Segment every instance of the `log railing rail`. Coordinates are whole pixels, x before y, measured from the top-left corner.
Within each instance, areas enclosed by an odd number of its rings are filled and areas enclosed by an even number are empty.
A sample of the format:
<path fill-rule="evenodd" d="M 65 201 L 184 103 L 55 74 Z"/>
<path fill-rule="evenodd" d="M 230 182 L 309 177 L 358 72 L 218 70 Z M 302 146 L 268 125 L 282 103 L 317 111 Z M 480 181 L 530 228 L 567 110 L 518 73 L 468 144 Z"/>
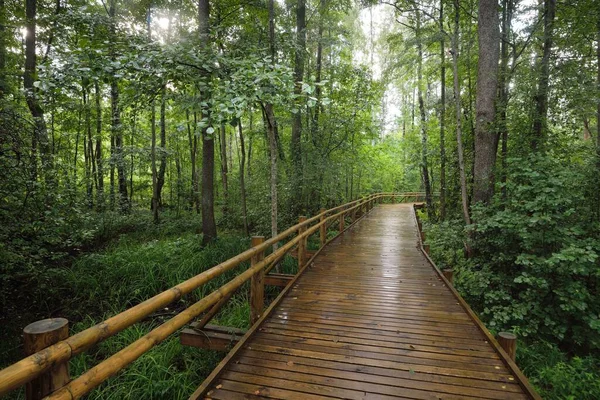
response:
<path fill-rule="evenodd" d="M 209 282 L 215 278 L 247 261 L 252 261 L 250 267 L 233 278 L 228 282 L 172 318 L 71 381 L 60 387 L 52 387 L 29 397 L 51 399 L 78 399 L 127 366 L 153 347 L 204 313 L 200 326 L 206 325 L 229 299 L 235 291 L 251 279 L 251 323 L 255 322 L 262 312 L 264 301 L 261 287 L 264 283 L 264 276 L 287 254 L 294 248 L 298 248 L 298 270 L 312 261 L 306 259 L 306 241 L 312 235 L 318 232 L 321 249 L 369 212 L 377 202 L 396 199 L 417 201 L 425 196 L 422 192 L 406 193 L 377 193 L 321 212 L 310 218 L 301 218 L 300 222 L 274 237 L 267 240 L 254 239 L 251 248 L 171 288 L 79 333 L 53 343 L 0 371 L 0 396 L 58 369 L 72 358 L 99 343 L 131 326 Z M 335 237 L 327 240 L 327 230 L 337 222 L 339 231 Z M 263 256 L 267 249 L 291 237 L 289 241 L 267 256 Z M 352 218 L 349 225 L 345 224 L 348 216 Z"/>

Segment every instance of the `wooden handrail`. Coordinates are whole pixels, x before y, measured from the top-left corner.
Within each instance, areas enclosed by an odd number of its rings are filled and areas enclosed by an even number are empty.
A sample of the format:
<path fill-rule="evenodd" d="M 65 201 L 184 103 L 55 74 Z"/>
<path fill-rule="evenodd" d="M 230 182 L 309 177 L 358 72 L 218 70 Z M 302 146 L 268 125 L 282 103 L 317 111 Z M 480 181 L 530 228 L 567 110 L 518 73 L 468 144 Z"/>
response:
<path fill-rule="evenodd" d="M 321 225 L 329 224 L 367 205 L 367 211 L 371 209 L 371 201 L 388 197 L 398 197 L 423 196 L 420 192 L 398 194 L 392 193 L 383 193 L 373 194 L 333 208 L 320 213 L 243 252 L 147 300 L 96 325 L 56 343 L 0 371 L 0 396 L 23 385 L 39 376 L 54 366 L 65 362 L 94 345 L 120 332 L 180 298 L 264 251 L 295 233 L 297 235 L 261 261 L 253 265 L 222 286 L 147 334 L 94 367 L 47 397 L 49 399 L 74 399 L 79 398 L 128 365 L 154 346 L 213 306 L 232 293 L 259 271 L 277 262 L 302 240 L 321 230 Z"/>

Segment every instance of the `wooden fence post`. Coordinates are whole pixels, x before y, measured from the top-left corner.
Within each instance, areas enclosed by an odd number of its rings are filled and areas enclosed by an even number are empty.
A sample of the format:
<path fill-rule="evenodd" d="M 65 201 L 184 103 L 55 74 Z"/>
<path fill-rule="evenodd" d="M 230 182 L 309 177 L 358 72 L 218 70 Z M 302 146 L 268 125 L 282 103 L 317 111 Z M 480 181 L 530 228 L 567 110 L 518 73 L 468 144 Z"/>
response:
<path fill-rule="evenodd" d="M 27 356 L 33 354 L 69 337 L 69 323 L 67 319 L 63 318 L 49 318 L 32 323 L 26 326 L 23 331 L 24 348 Z M 70 381 L 69 372 L 68 361 L 66 362 L 52 366 L 48 371 L 26 384 L 26 400 L 38 400 L 61 388 Z"/>
<path fill-rule="evenodd" d="M 453 270 L 451 269 L 444 269 L 442 272 L 444 276 L 449 282 L 451 284 L 453 284 Z"/>
<path fill-rule="evenodd" d="M 343 209 L 342 208 L 342 212 L 339 218 L 339 233 L 343 232 L 345 228 L 345 213 Z"/>
<path fill-rule="evenodd" d="M 325 214 L 326 210 L 327 209 L 321 208 L 320 211 L 321 216 L 320 219 L 321 224 L 320 229 L 320 247 L 324 247 L 326 243 L 326 233 L 327 229 L 325 220 L 326 218 Z"/>
<path fill-rule="evenodd" d="M 516 335 L 512 333 L 508 332 L 500 332 L 497 336 L 498 343 L 510 357 L 514 361 L 516 357 L 517 339 Z"/>
<path fill-rule="evenodd" d="M 250 324 L 253 325 L 260 317 L 263 311 L 264 305 L 264 269 L 259 269 L 251 278 L 250 310 Z M 251 267 L 262 261 L 264 257 L 264 250 L 251 257 Z M 264 236 L 254 236 L 251 240 L 251 246 L 255 247 L 263 243 L 265 240 Z"/>
<path fill-rule="evenodd" d="M 304 265 L 306 261 L 306 255 L 307 239 L 306 238 L 302 239 L 298 242 L 298 269 L 300 270 Z M 298 235 L 299 235 L 303 234 L 306 230 L 306 226 L 301 226 L 298 231 Z M 299 223 L 303 223 L 307 219 L 306 216 L 300 216 L 299 219 Z"/>
<path fill-rule="evenodd" d="M 423 244 L 423 248 L 426 254 L 427 253 L 429 256 L 430 252 L 430 245 L 428 244 Z"/>

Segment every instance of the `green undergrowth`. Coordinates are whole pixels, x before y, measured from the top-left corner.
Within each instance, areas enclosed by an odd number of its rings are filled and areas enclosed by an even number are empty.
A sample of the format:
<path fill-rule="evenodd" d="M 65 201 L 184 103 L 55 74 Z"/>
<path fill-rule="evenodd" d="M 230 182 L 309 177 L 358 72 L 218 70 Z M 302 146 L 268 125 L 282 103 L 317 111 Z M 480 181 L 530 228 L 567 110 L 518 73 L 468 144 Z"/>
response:
<path fill-rule="evenodd" d="M 552 307 L 557 306 L 540 299 L 544 304 L 539 304 L 527 298 L 520 297 L 518 289 L 511 291 L 504 289 L 511 283 L 501 283 L 509 278 L 519 283 L 520 279 L 511 276 L 502 269 L 496 268 L 487 256 L 477 255 L 470 259 L 466 259 L 465 244 L 469 239 L 462 222 L 458 220 L 439 223 L 429 223 L 426 216 L 422 214 L 427 241 L 430 246 L 432 258 L 440 269 L 449 268 L 454 269 L 454 285 L 492 333 L 507 330 L 515 332 L 520 337 L 517 353 L 517 363 L 544 400 L 591 400 L 600 399 L 600 356 L 597 350 L 592 350 L 580 342 L 577 347 L 565 339 L 575 340 L 571 337 L 561 339 L 546 328 L 568 323 L 567 328 L 573 329 L 575 318 L 563 320 L 549 320 L 546 324 L 534 329 L 530 319 L 515 317 L 516 310 L 504 305 L 521 304 L 528 309 L 535 309 L 541 306 L 548 318 L 553 318 Z M 549 273 L 540 268 L 537 279 L 543 279 L 544 275 Z M 577 269 L 577 259 L 570 263 L 570 268 Z M 555 290 L 560 294 L 561 287 L 556 285 Z M 516 264 L 512 268 L 520 268 Z"/>
<path fill-rule="evenodd" d="M 60 307 L 50 314 L 41 307 L 34 318 L 65 316 L 71 323 L 71 333 L 82 331 L 234 256 L 248 249 L 251 239 L 235 232 L 221 233 L 218 240 L 205 247 L 201 247 L 202 235 L 197 233 L 198 221 L 193 217 L 188 219 L 171 218 L 156 226 L 146 219 L 141 222 L 133 218 L 114 222 L 104 221 L 111 226 L 98 227 L 96 233 L 104 236 L 104 243 L 97 250 L 79 254 L 71 263 L 54 267 L 47 271 L 48 293 L 46 308 Z M 221 353 L 181 346 L 177 332 L 89 394 L 89 399 L 187 399 L 225 355 Z M 179 300 L 73 359 L 70 366 L 72 376 L 77 376 L 141 337 L 203 297 L 224 284 L 249 266 L 249 262 L 228 271 Z M 249 284 L 245 283 L 210 323 L 245 329 L 249 327 Z M 4 341 L 0 353 L 0 364 L 5 367 L 21 358 L 18 333 L 22 326 L 15 326 L 11 336 L 14 340 Z M 278 265 L 281 273 L 296 273 L 296 259 L 286 256 Z M 281 290 L 268 286 L 266 292 L 267 301 L 274 299 Z M 12 394 L 12 398 L 22 398 L 23 390 Z M 33 320 L 30 315 L 24 319 Z"/>

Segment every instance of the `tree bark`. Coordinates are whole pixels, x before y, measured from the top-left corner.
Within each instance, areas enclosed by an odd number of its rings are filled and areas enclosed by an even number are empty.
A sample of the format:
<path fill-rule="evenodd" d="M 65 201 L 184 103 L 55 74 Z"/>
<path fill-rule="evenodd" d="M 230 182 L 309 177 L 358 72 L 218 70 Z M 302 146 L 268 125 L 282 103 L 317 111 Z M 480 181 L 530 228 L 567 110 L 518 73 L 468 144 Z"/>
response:
<path fill-rule="evenodd" d="M 195 112 L 194 115 L 194 129 L 191 128 L 189 111 L 186 109 L 186 119 L 190 152 L 191 174 L 191 185 L 190 202 L 191 208 L 196 210 L 197 214 L 200 214 L 200 202 L 198 197 L 199 191 L 198 173 L 196 163 L 198 142 L 196 132 L 197 120 Z"/>
<path fill-rule="evenodd" d="M 25 66 L 23 78 L 23 82 L 26 98 L 26 102 L 32 116 L 34 124 L 32 152 L 33 154 L 37 153 L 38 147 L 41 156 L 42 168 L 47 183 L 52 187 L 55 183 L 53 171 L 53 163 L 52 152 L 43 110 L 37 97 L 38 91 L 34 84 L 37 74 L 36 37 L 37 11 L 37 0 L 26 0 L 26 28 L 27 34 L 25 40 Z"/>
<path fill-rule="evenodd" d="M 440 16 L 439 21 L 441 40 L 440 39 L 441 81 L 440 118 L 440 216 L 441 220 L 445 220 L 446 216 L 446 162 L 445 139 L 445 126 L 446 104 L 446 71 L 445 48 L 445 39 L 443 26 L 444 16 L 444 0 L 440 0 Z"/>
<path fill-rule="evenodd" d="M 462 136 L 462 116 L 461 95 L 460 82 L 458 72 L 459 46 L 460 12 L 460 5 L 459 0 L 454 0 L 454 30 L 452 44 L 453 72 L 453 76 L 456 116 L 456 128 L 457 148 L 460 178 L 461 196 L 461 202 L 464 220 L 466 225 L 470 225 L 471 223 L 469 208 L 469 203 L 465 170 L 464 151 Z"/>
<path fill-rule="evenodd" d="M 501 173 L 500 180 L 502 184 L 502 197 L 505 202 L 507 194 L 505 186 L 507 179 L 508 134 L 507 117 L 507 112 L 510 76 L 508 65 L 509 61 L 509 43 L 511 35 L 511 28 L 514 5 L 514 0 L 503 0 L 502 15 L 501 48 L 501 55 L 499 77 L 498 122 L 499 135 L 501 139 Z"/>
<path fill-rule="evenodd" d="M 228 167 L 227 144 L 226 125 L 222 121 L 220 129 L 220 141 L 219 139 L 220 147 L 221 169 L 221 177 L 223 189 L 223 198 L 224 202 L 223 209 L 223 215 L 226 220 L 228 216 L 228 177 L 229 169 Z"/>
<path fill-rule="evenodd" d="M 597 10 L 598 13 L 597 18 L 597 100 L 597 141 L 596 145 L 597 155 L 597 176 L 600 180 L 600 11 Z M 600 193 L 597 193 L 598 198 L 597 201 L 597 212 L 598 220 L 600 220 Z"/>
<path fill-rule="evenodd" d="M 0 0 L 0 101 L 2 101 L 8 92 L 9 88 L 8 83 L 6 79 L 7 75 L 5 70 L 6 68 L 7 40 L 6 42 L 6 9 L 4 0 Z"/>
<path fill-rule="evenodd" d="M 240 144 L 241 151 L 240 166 L 240 186 L 242 213 L 245 233 L 248 237 L 249 233 L 248 220 L 247 215 L 246 192 L 244 169 L 246 160 L 246 154 L 244 138 L 242 128 L 242 123 L 241 118 L 238 122 L 238 128 Z"/>
<path fill-rule="evenodd" d="M 302 105 L 302 101 L 298 98 L 296 101 L 296 112 L 292 114 L 291 148 L 290 148 L 292 164 L 292 183 L 291 216 L 299 215 L 302 201 L 303 185 L 303 177 L 302 154 L 301 142 L 302 124 L 302 115 L 301 111 Z M 306 7 L 305 0 L 298 0 L 296 14 L 296 39 L 295 58 L 294 75 L 295 83 L 294 94 L 299 97 L 302 92 L 302 83 L 304 72 L 304 54 L 306 50 Z"/>
<path fill-rule="evenodd" d="M 270 153 L 270 173 L 271 177 L 270 181 L 271 203 L 271 234 L 273 238 L 278 234 L 278 167 L 277 124 L 272 104 L 266 103 L 264 109 L 266 118 Z M 272 65 L 275 65 L 275 15 L 274 0 L 268 0 L 269 24 L 269 45 Z M 272 250 L 276 250 L 278 246 L 275 243 Z M 275 266 L 276 272 L 279 272 L 279 266 Z"/>
<path fill-rule="evenodd" d="M 428 216 L 432 219 L 434 215 L 433 202 L 430 178 L 429 176 L 428 159 L 427 132 L 427 124 L 423 93 L 423 73 L 422 71 L 423 57 L 421 30 L 421 17 L 420 10 L 415 9 L 415 20 L 416 24 L 415 31 L 417 46 L 417 93 L 420 113 L 421 143 L 422 147 L 421 152 L 421 167 L 422 179 L 425 190 Z"/>
<path fill-rule="evenodd" d="M 159 212 L 160 196 L 158 186 L 157 158 L 156 151 L 156 111 L 154 98 L 151 103 L 151 163 L 152 183 L 152 187 L 151 210 L 152 210 L 154 223 L 157 224 L 160 222 Z"/>
<path fill-rule="evenodd" d="M 162 86 L 161 95 L 160 122 L 160 143 L 159 156 L 160 162 L 157 179 L 157 189 L 158 187 L 157 199 L 160 207 L 162 204 L 162 192 L 165 182 L 165 175 L 167 162 L 166 141 L 166 84 Z"/>
<path fill-rule="evenodd" d="M 102 120 L 101 97 L 100 90 L 98 82 L 95 82 L 95 97 L 96 119 L 96 138 L 95 136 L 96 144 L 95 150 L 96 152 L 95 157 L 97 164 L 97 182 L 98 186 L 97 191 L 97 198 L 96 203 L 99 211 L 103 211 L 104 207 L 104 169 L 102 145 Z"/>
<path fill-rule="evenodd" d="M 203 244 L 205 245 L 217 238 L 217 232 L 214 211 L 214 140 L 213 135 L 208 133 L 208 126 L 202 127 L 202 137 L 203 141 L 202 152 L 202 218 Z M 209 20 L 210 9 L 209 0 L 198 0 L 198 11 L 199 31 L 202 48 L 206 50 L 209 46 L 210 27 Z M 201 100 L 206 102 L 210 101 L 211 95 L 207 83 L 201 93 Z M 210 111 L 208 107 L 204 114 L 207 120 L 210 121 Z M 211 78 L 208 72 L 204 71 L 202 73 L 207 81 Z"/>
<path fill-rule="evenodd" d="M 88 206 L 91 210 L 93 207 L 93 177 L 95 173 L 95 165 L 93 147 L 93 142 L 91 122 L 91 108 L 89 102 L 89 93 L 87 85 L 84 83 L 82 86 L 82 92 L 85 117 L 85 129 L 84 148 L 85 170 L 85 180 Z"/>
<path fill-rule="evenodd" d="M 127 186 L 125 170 L 125 163 L 123 155 L 123 135 L 122 131 L 120 110 L 119 103 L 119 90 L 117 78 L 113 76 L 111 79 L 111 125 L 112 135 L 114 139 L 114 163 L 116 164 L 118 183 L 119 205 L 122 212 L 127 212 L 129 209 L 129 202 L 127 192 Z M 116 0 L 110 0 L 109 16 L 111 20 L 111 36 L 115 41 L 116 35 Z M 116 55 L 111 48 L 111 58 L 113 62 L 116 60 Z"/>
<path fill-rule="evenodd" d="M 531 146 L 534 151 L 543 146 L 547 135 L 548 94 L 549 88 L 549 73 L 550 59 L 553 43 L 553 32 L 556 9 L 556 0 L 544 0 L 544 19 L 543 52 L 542 58 L 539 62 L 539 76 L 536 94 L 534 98 L 534 110 L 533 129 L 531 141 Z"/>
<path fill-rule="evenodd" d="M 474 167 L 474 186 L 473 201 L 488 204 L 494 193 L 494 170 L 498 145 L 498 136 L 494 129 L 493 124 L 496 109 L 495 102 L 497 97 L 498 81 L 499 46 L 500 38 L 497 0 L 479 0 L 478 23 L 479 57 L 477 82 Z"/>

